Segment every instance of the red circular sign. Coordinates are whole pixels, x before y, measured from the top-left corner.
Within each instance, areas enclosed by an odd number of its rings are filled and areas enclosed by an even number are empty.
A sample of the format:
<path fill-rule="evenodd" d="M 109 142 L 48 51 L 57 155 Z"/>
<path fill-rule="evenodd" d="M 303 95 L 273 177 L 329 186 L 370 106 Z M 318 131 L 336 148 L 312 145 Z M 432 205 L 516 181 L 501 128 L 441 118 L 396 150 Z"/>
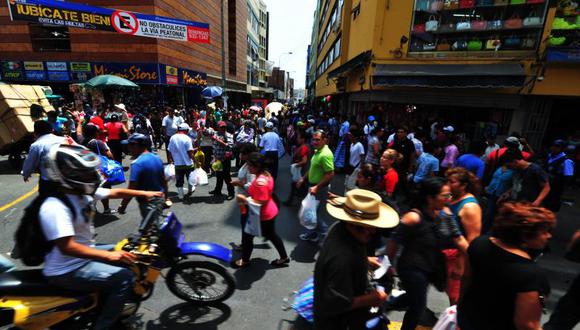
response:
<path fill-rule="evenodd" d="M 116 11 L 111 15 L 112 21 L 112 25 L 117 32 L 125 34 L 134 34 L 137 32 L 139 25 L 137 18 L 134 14 L 130 12 L 120 11 Z"/>

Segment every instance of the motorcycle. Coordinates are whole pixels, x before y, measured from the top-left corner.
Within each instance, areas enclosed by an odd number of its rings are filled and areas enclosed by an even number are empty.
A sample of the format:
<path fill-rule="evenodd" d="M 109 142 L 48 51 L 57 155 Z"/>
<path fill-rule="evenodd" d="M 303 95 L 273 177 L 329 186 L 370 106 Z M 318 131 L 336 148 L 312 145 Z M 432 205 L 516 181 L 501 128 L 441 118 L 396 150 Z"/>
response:
<path fill-rule="evenodd" d="M 232 262 L 232 250 L 217 244 L 204 242 L 185 242 L 181 224 L 173 212 L 163 217 L 164 202 L 160 202 L 141 223 L 138 234 L 130 235 L 125 239 L 116 244 L 114 250 L 131 252 L 138 257 L 138 261 L 128 266 L 134 273 L 136 278 L 132 297 L 125 305 L 121 318 L 128 318 L 136 313 L 141 302 L 151 297 L 157 280 L 164 269 L 169 269 L 165 278 L 169 290 L 177 297 L 190 303 L 198 305 L 210 305 L 227 300 L 235 292 L 235 279 L 221 264 L 209 261 L 187 260 L 188 256 L 201 256 L 228 263 Z M 50 285 L 42 274 L 41 269 L 8 271 L 0 275 L 0 328 L 13 328 L 29 330 L 82 328 L 92 323 L 98 314 L 99 304 L 99 292 L 88 293 L 61 289 Z"/>

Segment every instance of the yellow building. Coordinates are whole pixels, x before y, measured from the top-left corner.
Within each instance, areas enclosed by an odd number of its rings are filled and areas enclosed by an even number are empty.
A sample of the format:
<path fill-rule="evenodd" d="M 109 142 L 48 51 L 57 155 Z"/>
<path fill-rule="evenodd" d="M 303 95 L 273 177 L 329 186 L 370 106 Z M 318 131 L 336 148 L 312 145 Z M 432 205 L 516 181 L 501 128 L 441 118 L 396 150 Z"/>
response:
<path fill-rule="evenodd" d="M 478 138 L 488 134 L 506 135 L 513 131 L 525 133 L 533 144 L 540 145 L 544 140 L 574 134 L 580 113 L 580 17 L 567 0 L 553 6 L 546 0 L 319 0 L 317 17 L 318 37 L 311 50 L 317 51 L 316 84 L 316 105 L 364 118 L 371 113 L 386 123 L 415 126 L 429 124 L 439 117 Z M 332 96 L 329 102 L 322 102 L 322 97 Z"/>

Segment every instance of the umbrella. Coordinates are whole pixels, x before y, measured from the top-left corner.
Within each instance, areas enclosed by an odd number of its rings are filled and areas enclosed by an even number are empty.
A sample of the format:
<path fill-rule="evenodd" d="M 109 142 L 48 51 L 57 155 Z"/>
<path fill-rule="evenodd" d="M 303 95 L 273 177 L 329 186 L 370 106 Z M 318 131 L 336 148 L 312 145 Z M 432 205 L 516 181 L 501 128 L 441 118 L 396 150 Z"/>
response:
<path fill-rule="evenodd" d="M 272 102 L 266 106 L 265 113 L 266 111 L 266 118 L 268 118 L 269 119 L 272 113 L 279 114 L 281 111 L 284 105 L 278 102 Z"/>
<path fill-rule="evenodd" d="M 86 82 L 86 85 L 93 87 L 103 87 L 101 88 L 110 87 L 122 87 L 135 88 L 139 88 L 139 86 L 127 79 L 118 76 L 112 75 L 100 75 L 93 78 Z"/>
<path fill-rule="evenodd" d="M 262 108 L 258 106 L 254 106 L 256 105 L 252 106 L 248 109 L 255 111 L 259 111 L 263 109 Z"/>
<path fill-rule="evenodd" d="M 207 87 L 202 90 L 201 95 L 206 98 L 213 98 L 221 96 L 223 92 L 222 88 L 217 86 L 209 86 L 211 87 Z"/>

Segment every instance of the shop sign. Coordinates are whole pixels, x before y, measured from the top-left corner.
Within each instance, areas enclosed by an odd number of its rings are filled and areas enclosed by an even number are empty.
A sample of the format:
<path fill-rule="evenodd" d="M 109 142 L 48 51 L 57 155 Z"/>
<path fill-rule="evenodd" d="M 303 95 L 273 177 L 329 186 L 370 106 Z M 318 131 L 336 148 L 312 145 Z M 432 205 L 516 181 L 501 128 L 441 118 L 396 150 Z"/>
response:
<path fill-rule="evenodd" d="M 45 80 L 46 78 L 45 72 L 43 71 L 25 71 L 25 75 L 27 80 Z"/>
<path fill-rule="evenodd" d="M 70 62 L 70 66 L 71 72 L 90 72 L 91 70 L 91 66 L 89 62 Z"/>
<path fill-rule="evenodd" d="M 6 80 L 20 80 L 24 79 L 22 62 L 16 61 L 3 61 L 1 67 L 3 75 L 3 77 L 2 78 Z"/>
<path fill-rule="evenodd" d="M 168 76 L 170 75 L 166 76 L 166 81 L 168 85 L 178 85 L 178 77 L 176 76 Z"/>
<path fill-rule="evenodd" d="M 50 0 L 7 0 L 12 21 L 25 21 L 43 24 L 48 24 L 95 30 L 99 30 L 154 38 L 205 43 L 210 43 L 210 37 L 209 24 L 131 12 L 67 2 Z"/>
<path fill-rule="evenodd" d="M 81 81 L 81 82 L 89 80 L 92 76 L 90 72 L 70 72 L 70 76 L 72 81 Z"/>
<path fill-rule="evenodd" d="M 206 73 L 198 72 L 186 69 L 179 69 L 180 73 L 179 75 L 180 83 L 181 85 L 188 86 L 206 86 L 207 84 L 207 75 Z"/>
<path fill-rule="evenodd" d="M 51 81 L 58 81 L 60 82 L 69 81 L 69 76 L 68 72 L 56 71 L 48 71 L 48 80 Z"/>
<path fill-rule="evenodd" d="M 158 63 L 142 63 L 138 64 L 126 63 L 98 63 L 92 63 L 92 71 L 95 76 L 106 74 L 114 75 L 122 77 L 137 83 L 156 84 L 160 83 Z"/>
<path fill-rule="evenodd" d="M 46 62 L 46 66 L 48 71 L 67 71 L 67 63 L 65 62 Z"/>
<path fill-rule="evenodd" d="M 175 67 L 170 66 L 166 65 L 165 67 L 165 71 L 167 75 L 176 76 L 178 75 L 178 69 Z"/>
<path fill-rule="evenodd" d="M 546 58 L 548 62 L 575 62 L 580 63 L 580 48 L 567 48 L 563 49 L 553 48 L 548 48 L 547 56 Z"/>
<path fill-rule="evenodd" d="M 35 62 L 25 61 L 24 64 L 24 69 L 28 71 L 43 71 L 44 69 L 44 67 L 43 62 Z"/>

